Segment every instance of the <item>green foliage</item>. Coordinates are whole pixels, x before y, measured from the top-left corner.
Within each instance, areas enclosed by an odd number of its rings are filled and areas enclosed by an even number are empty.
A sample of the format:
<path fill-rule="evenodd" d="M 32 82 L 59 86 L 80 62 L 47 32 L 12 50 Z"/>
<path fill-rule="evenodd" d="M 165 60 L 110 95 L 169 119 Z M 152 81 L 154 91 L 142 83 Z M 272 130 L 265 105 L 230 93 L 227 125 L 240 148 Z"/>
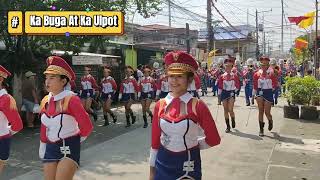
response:
<path fill-rule="evenodd" d="M 314 77 L 310 76 L 306 76 L 302 78 L 300 77 L 287 77 L 286 79 L 286 83 L 285 85 L 287 89 L 285 96 L 287 98 L 289 105 L 291 104 L 310 105 L 312 98 L 320 95 L 319 91 L 320 87 L 320 82 L 315 79 Z"/>
<path fill-rule="evenodd" d="M 43 57 L 49 55 L 51 50 L 56 49 L 68 51 L 79 52 L 86 42 L 93 43 L 90 47 L 91 52 L 97 51 L 102 53 L 106 51 L 105 46 L 109 37 L 106 36 L 72 36 L 68 37 L 62 36 L 11 36 L 7 31 L 7 17 L 8 11 L 50 11 L 53 5 L 57 11 L 88 11 L 115 10 L 125 12 L 134 10 L 146 18 L 155 15 L 160 9 L 161 0 L 17 0 L 13 1 L 5 0 L 0 0 L 0 41 L 3 41 L 6 47 L 6 51 L 0 54 L 0 63 L 5 64 L 13 72 L 19 73 L 25 69 L 35 68 L 37 61 L 43 61 Z"/>

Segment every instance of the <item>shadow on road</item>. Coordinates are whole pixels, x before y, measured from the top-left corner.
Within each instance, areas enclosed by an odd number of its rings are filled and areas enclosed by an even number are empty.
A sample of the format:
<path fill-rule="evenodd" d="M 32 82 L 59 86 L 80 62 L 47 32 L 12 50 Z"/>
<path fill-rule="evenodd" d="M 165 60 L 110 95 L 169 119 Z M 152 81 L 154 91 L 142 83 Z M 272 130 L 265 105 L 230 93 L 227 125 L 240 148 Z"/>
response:
<path fill-rule="evenodd" d="M 240 131 L 236 129 L 233 130 L 236 132 L 230 132 L 230 134 L 241 137 L 250 139 L 255 140 L 262 140 L 264 139 L 256 135 L 250 134 L 245 133 Z"/>

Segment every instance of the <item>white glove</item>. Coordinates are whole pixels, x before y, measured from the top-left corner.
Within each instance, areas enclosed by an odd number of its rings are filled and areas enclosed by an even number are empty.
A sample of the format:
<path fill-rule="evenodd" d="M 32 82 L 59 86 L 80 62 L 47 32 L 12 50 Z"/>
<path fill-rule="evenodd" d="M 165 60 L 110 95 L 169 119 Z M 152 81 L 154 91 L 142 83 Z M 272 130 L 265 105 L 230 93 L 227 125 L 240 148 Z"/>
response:
<path fill-rule="evenodd" d="M 44 143 L 40 141 L 39 152 L 39 156 L 42 160 L 43 159 L 46 151 L 46 143 Z"/>
<path fill-rule="evenodd" d="M 252 92 L 253 96 L 256 96 L 257 92 L 258 91 L 254 90 Z"/>
<path fill-rule="evenodd" d="M 35 104 L 33 108 L 33 113 L 40 113 L 40 105 L 39 104 Z"/>
<path fill-rule="evenodd" d="M 87 136 L 82 137 L 80 139 L 80 143 L 81 143 L 87 139 Z"/>
<path fill-rule="evenodd" d="M 11 135 L 13 135 L 17 133 L 17 131 L 13 131 L 11 128 L 11 126 L 9 126 L 9 130 Z"/>
<path fill-rule="evenodd" d="M 122 98 L 122 94 L 120 93 L 118 97 L 119 98 L 119 102 Z"/>
<path fill-rule="evenodd" d="M 138 92 L 138 100 L 141 96 L 141 92 Z"/>

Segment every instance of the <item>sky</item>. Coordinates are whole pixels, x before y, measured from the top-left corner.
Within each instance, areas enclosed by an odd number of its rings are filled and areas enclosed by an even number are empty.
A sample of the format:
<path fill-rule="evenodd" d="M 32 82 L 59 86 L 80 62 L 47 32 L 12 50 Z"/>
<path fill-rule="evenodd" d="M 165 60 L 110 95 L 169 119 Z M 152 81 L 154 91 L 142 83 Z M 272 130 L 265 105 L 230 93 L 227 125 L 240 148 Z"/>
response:
<path fill-rule="evenodd" d="M 273 50 L 279 50 L 281 42 L 281 0 L 218 0 L 214 3 L 219 10 L 233 26 L 237 25 L 246 24 L 249 22 L 249 24 L 255 26 L 255 13 L 258 9 L 259 23 L 264 24 L 266 35 L 266 41 L 270 40 Z M 296 16 L 303 16 L 304 14 L 315 10 L 315 0 L 283 0 L 284 4 L 284 12 L 285 16 L 284 23 L 284 50 L 288 51 L 291 46 L 295 38 L 307 32 L 305 29 L 301 29 L 294 24 L 290 24 L 287 17 Z M 206 19 L 189 16 L 180 10 L 175 8 L 171 8 L 172 18 L 172 27 L 185 27 L 185 23 L 189 23 L 191 29 L 199 30 L 201 28 L 206 28 Z M 164 3 L 161 5 L 162 11 L 158 12 L 156 16 L 146 19 L 137 14 L 129 16 L 130 21 L 141 25 L 158 24 L 169 25 L 168 5 Z M 206 6 L 207 0 L 172 0 L 174 3 L 202 16 L 206 17 Z M 224 20 L 212 7 L 212 20 Z M 223 26 L 228 26 L 225 20 L 220 24 Z M 315 25 L 306 30 L 315 29 Z M 266 11 L 268 12 L 261 12 Z"/>

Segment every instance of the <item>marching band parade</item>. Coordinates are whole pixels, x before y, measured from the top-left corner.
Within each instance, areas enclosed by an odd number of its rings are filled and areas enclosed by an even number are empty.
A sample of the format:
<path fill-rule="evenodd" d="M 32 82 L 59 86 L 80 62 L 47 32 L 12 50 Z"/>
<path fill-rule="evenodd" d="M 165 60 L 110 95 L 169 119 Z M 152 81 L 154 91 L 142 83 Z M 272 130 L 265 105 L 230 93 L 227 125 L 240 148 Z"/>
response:
<path fill-rule="evenodd" d="M 0 47 L 0 180 L 143 180 L 287 180 L 292 179 L 319 180 L 320 129 L 320 39 L 318 27 L 318 1 L 258 0 L 200 0 L 151 0 L 119 1 L 115 0 L 99 1 L 51 0 L 29 1 L 2 1 Z"/>

